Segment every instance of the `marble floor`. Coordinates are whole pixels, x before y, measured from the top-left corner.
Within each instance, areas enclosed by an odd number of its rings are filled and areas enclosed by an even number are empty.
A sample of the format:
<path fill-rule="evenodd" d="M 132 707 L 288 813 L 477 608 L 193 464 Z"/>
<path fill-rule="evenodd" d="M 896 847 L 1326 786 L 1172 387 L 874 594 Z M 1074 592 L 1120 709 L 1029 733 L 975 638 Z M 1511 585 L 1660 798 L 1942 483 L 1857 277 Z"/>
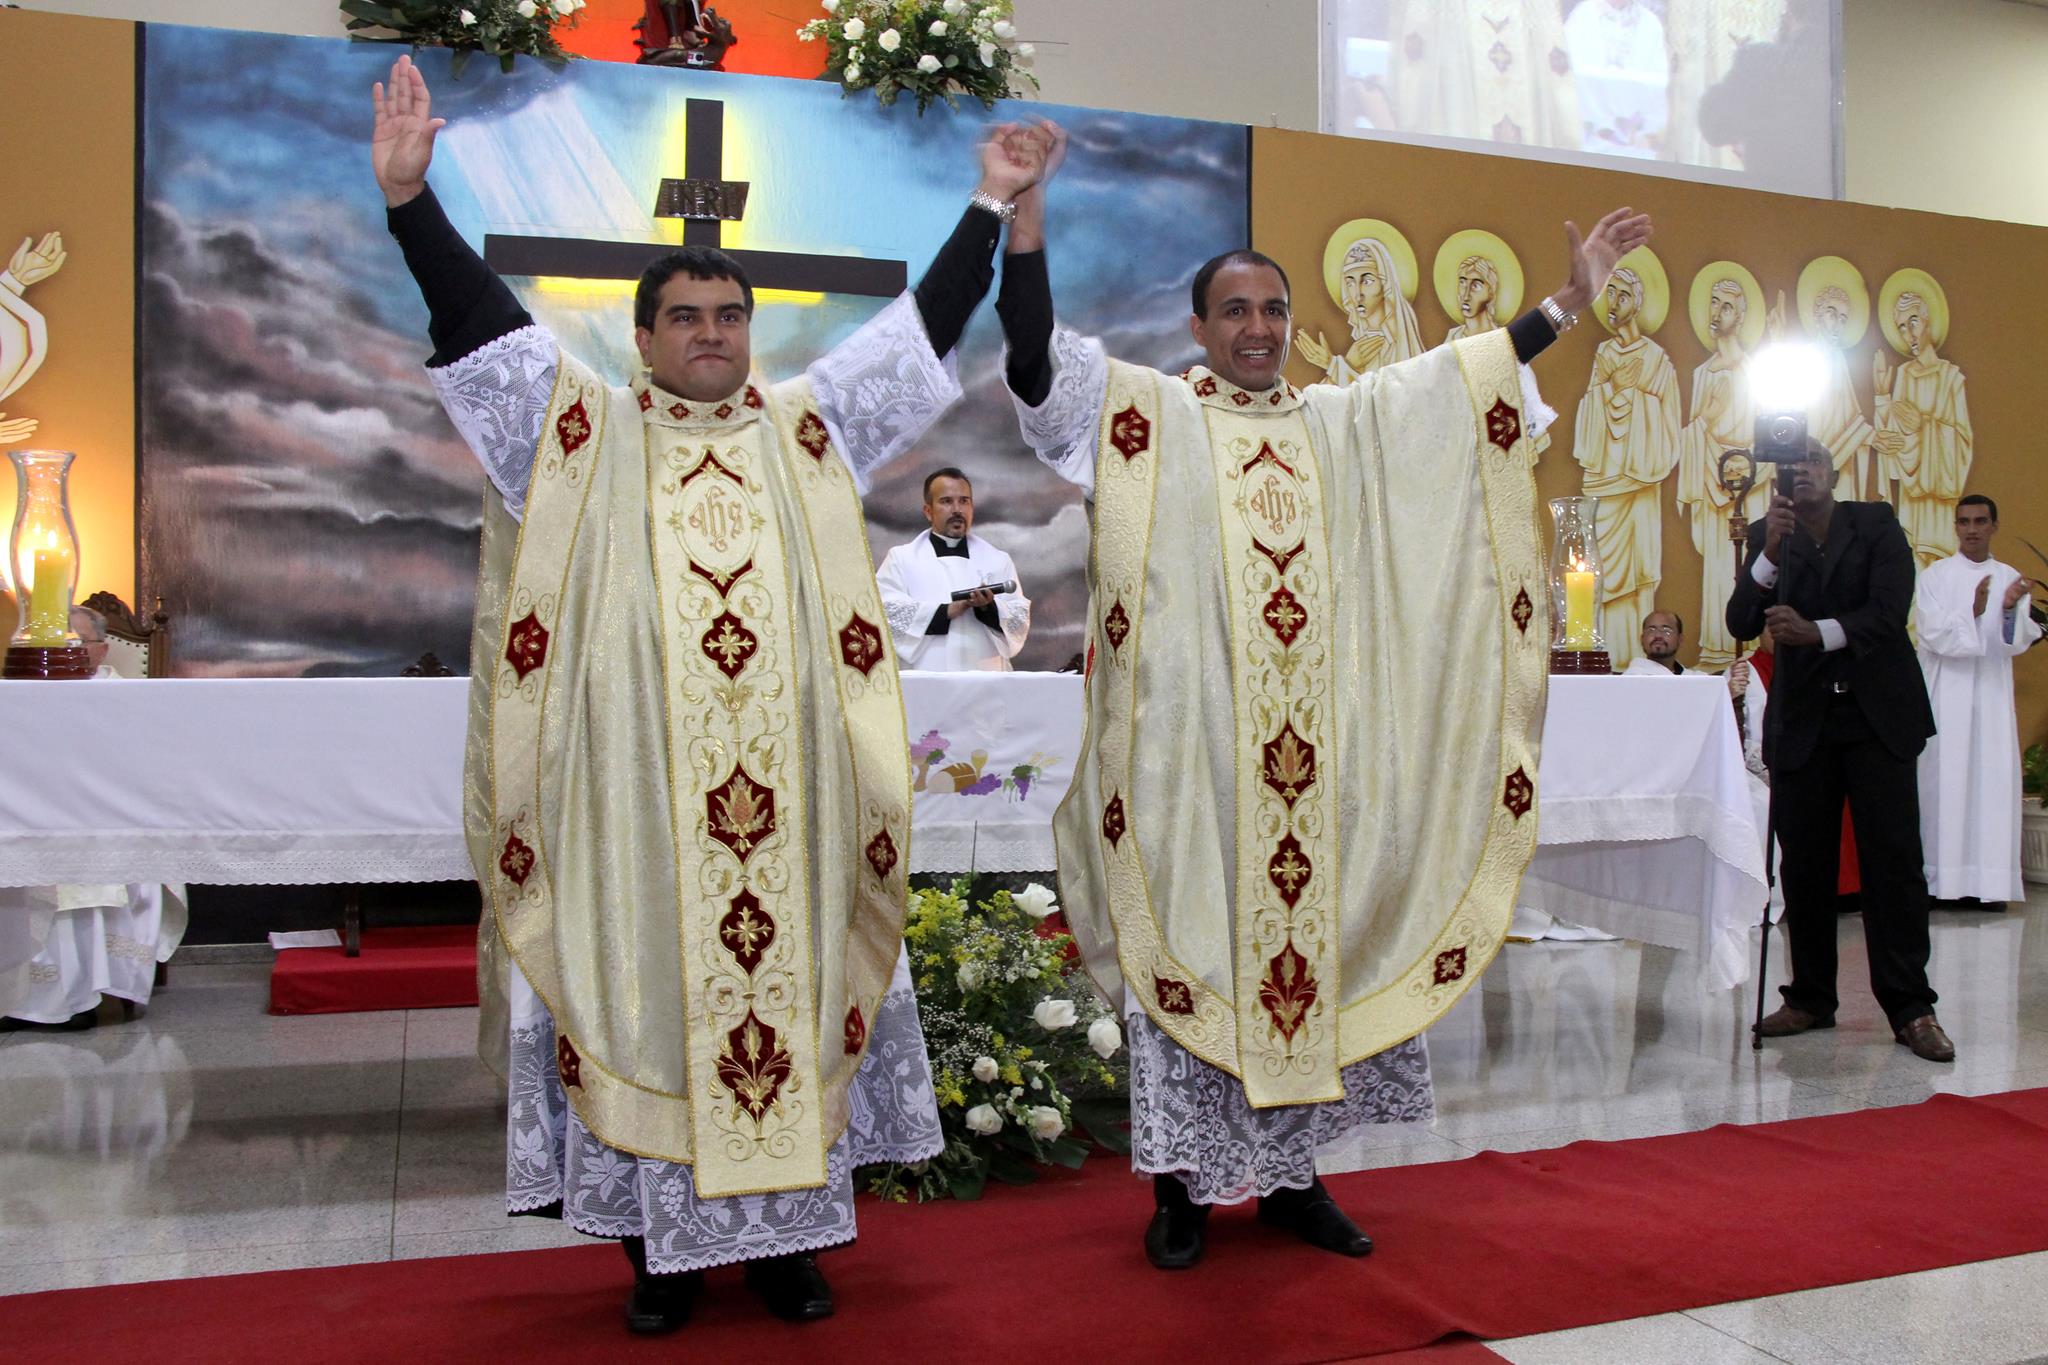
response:
<path fill-rule="evenodd" d="M 0 1292 L 572 1244 L 582 1240 L 553 1223 L 503 1217 L 500 1092 L 473 1056 L 474 1010 L 280 1018 L 265 1015 L 267 965 L 179 967 L 143 1018 L 81 1034 L 0 1033 Z M 1441 1112 L 1431 1129 L 1387 1132 L 1324 1157 L 1332 1171 L 1458 1159 L 1484 1149 L 1519 1150 L 1911 1103 L 1938 1091 L 1976 1093 L 2048 1086 L 2048 893 L 2004 914 L 1936 914 L 1932 972 L 1959 1061 L 1936 1067 L 1895 1046 L 1866 990 L 1860 920 L 1843 919 L 1840 1028 L 1750 1051 L 1748 990 L 1703 994 L 1693 958 L 1626 942 L 1509 945 L 1474 992 L 1429 1035 Z M 1502 1342 L 1492 1348 L 1520 1365 L 1674 1362 L 2007 1362 L 2048 1359 L 2048 1253 Z"/>

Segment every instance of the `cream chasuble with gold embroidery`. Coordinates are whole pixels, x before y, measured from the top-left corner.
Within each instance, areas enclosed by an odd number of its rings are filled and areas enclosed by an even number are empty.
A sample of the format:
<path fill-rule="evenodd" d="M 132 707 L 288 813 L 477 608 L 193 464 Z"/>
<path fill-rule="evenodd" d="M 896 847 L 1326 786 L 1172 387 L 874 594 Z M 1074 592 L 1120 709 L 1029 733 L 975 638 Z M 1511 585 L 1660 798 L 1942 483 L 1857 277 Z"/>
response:
<path fill-rule="evenodd" d="M 1022 414 L 1026 437 L 1054 469 L 1093 488 L 1088 729 L 1080 771 L 1055 821 L 1066 910 L 1099 984 L 1127 988 L 1159 1028 L 1200 1059 L 1241 1079 L 1254 1107 L 1337 1100 L 1341 1068 L 1420 1034 L 1476 980 L 1501 943 L 1536 834 L 1534 779 L 1546 678 L 1547 614 L 1520 376 L 1508 332 L 1497 330 L 1364 375 L 1350 385 L 1243 392 L 1202 367 L 1177 377 L 1104 359 L 1098 344 L 1056 332 L 1052 396 Z M 1094 402 L 1093 429 L 1077 436 L 1075 409 Z"/>
<path fill-rule="evenodd" d="M 580 1120 L 608 1147 L 690 1165 L 697 1194 L 709 1198 L 818 1186 L 826 1180 L 826 1152 L 847 1124 L 847 1093 L 898 954 L 906 893 L 909 768 L 895 664 L 874 580 L 858 493 L 804 377 L 771 387 L 750 385 L 724 403 L 688 403 L 647 383 L 615 389 L 563 353 L 520 523 L 491 502 L 474 638 L 469 803 L 471 849 L 488 896 L 486 949 L 508 951 L 556 1021 L 560 1078 Z"/>

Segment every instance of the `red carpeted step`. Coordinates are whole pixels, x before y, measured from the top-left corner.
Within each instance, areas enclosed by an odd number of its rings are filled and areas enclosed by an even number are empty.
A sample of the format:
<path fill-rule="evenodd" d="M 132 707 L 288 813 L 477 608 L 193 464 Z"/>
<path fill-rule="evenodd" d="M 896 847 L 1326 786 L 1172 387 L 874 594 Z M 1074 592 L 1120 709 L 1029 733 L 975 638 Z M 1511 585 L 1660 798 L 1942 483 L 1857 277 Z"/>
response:
<path fill-rule="evenodd" d="M 666 1344 L 630 1339 L 620 1319 L 630 1273 L 613 1246 L 406 1261 L 0 1297 L 0 1340 L 18 1357 L 315 1363 L 395 1358 L 438 1362 L 607 1361 L 630 1358 L 824 1362 L 889 1360 L 1333 1362 L 1445 1343 L 1444 1360 L 1473 1360 L 1478 1349 L 1455 1334 L 1499 1339 L 2048 1249 L 2048 1089 L 1823 1117 L 1405 1167 L 1330 1178 L 1331 1190 L 1379 1242 L 1374 1256 L 1353 1262 L 1309 1249 L 1253 1221 L 1250 1207 L 1219 1210 L 1211 1220 L 1209 1258 L 1187 1273 L 1154 1272 L 1139 1247 L 1151 1192 L 1113 1159 L 1018 1190 L 993 1187 L 984 1201 L 915 1207 L 862 1201 L 858 1243 L 824 1258 L 840 1304 L 835 1319 L 797 1328 L 768 1319 L 730 1266 L 713 1272 L 695 1320 Z"/>
<path fill-rule="evenodd" d="M 272 972 L 270 1010 L 272 1014 L 303 1014 L 477 1006 L 475 927 L 433 926 L 369 929 L 362 934 L 360 957 L 349 958 L 341 947 L 280 949 Z"/>

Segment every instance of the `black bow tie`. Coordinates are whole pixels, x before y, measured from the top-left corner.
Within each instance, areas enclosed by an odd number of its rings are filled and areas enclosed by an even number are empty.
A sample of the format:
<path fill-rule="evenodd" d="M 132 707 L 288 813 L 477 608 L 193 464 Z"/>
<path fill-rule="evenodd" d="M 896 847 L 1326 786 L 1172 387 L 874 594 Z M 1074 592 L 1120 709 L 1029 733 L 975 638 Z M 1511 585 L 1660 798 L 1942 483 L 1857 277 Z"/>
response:
<path fill-rule="evenodd" d="M 964 537 L 959 540 L 957 544 L 949 545 L 935 532 L 929 536 L 935 555 L 939 557 L 953 557 L 970 558 Z"/>

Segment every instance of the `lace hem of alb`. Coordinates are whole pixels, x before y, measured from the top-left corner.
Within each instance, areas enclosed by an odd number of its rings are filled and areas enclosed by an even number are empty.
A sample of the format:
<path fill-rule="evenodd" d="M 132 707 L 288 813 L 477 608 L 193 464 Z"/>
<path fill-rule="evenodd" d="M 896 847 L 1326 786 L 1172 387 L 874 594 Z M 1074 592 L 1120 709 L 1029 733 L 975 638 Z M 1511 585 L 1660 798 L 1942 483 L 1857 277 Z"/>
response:
<path fill-rule="evenodd" d="M 1316 1150 L 1366 1125 L 1430 1121 L 1435 1111 L 1426 1047 L 1420 1036 L 1343 1068 L 1344 1098 L 1326 1103 L 1254 1109 L 1241 1082 L 1184 1050 L 1140 1012 L 1127 1018 L 1131 1065 L 1134 1170 L 1144 1174 L 1172 1174 L 1181 1180 L 1196 1203 L 1235 1204 L 1285 1188 L 1304 1189 L 1314 1183 Z"/>

